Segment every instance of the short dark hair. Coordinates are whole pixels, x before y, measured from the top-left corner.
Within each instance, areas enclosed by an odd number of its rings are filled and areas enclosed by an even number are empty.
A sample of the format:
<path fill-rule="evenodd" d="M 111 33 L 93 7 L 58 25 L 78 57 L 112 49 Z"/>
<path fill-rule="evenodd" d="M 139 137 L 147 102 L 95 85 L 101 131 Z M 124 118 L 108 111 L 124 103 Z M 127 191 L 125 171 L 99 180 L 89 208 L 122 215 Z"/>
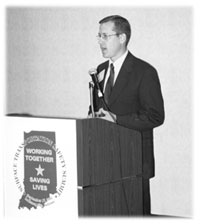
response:
<path fill-rule="evenodd" d="M 124 18 L 118 15 L 112 15 L 107 17 L 106 17 L 99 21 L 99 24 L 102 24 L 108 22 L 113 22 L 115 26 L 115 31 L 118 33 L 125 33 L 126 35 L 126 46 L 127 46 L 131 36 L 131 27 L 127 19 Z"/>

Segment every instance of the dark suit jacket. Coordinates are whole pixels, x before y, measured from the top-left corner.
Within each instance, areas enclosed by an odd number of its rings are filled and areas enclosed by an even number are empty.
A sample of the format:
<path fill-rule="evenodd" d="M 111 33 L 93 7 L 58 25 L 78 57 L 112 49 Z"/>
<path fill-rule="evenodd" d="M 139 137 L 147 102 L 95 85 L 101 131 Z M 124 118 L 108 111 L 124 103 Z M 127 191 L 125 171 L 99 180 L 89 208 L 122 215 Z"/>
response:
<path fill-rule="evenodd" d="M 122 66 L 113 88 L 108 106 L 111 112 L 117 115 L 117 122 L 118 124 L 128 128 L 140 131 L 142 135 L 142 139 L 143 145 L 142 149 L 143 161 L 143 178 L 149 178 L 154 176 L 154 164 L 153 141 L 153 128 L 154 128 L 160 125 L 164 122 L 164 108 L 163 99 L 161 91 L 159 79 L 156 70 L 149 64 L 135 57 L 129 52 Z M 100 83 L 100 87 L 103 89 L 104 82 L 109 63 L 109 61 L 106 61 L 98 66 L 97 71 L 102 74 L 103 71 L 104 77 Z M 102 102 L 98 96 L 96 87 L 94 90 L 94 108 L 96 112 L 102 107 Z"/>

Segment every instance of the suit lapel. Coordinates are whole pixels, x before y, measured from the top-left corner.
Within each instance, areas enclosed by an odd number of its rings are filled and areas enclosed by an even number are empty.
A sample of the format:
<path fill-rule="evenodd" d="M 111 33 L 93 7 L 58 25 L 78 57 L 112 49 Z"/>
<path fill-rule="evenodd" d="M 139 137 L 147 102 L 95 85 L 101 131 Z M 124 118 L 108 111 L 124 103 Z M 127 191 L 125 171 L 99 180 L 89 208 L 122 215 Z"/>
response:
<path fill-rule="evenodd" d="M 114 102 L 118 97 L 121 93 L 122 91 L 126 86 L 129 79 L 130 78 L 128 78 L 130 74 L 132 69 L 131 66 L 131 56 L 130 52 L 129 52 L 120 70 L 114 86 L 110 97 L 110 105 L 114 103 Z"/>

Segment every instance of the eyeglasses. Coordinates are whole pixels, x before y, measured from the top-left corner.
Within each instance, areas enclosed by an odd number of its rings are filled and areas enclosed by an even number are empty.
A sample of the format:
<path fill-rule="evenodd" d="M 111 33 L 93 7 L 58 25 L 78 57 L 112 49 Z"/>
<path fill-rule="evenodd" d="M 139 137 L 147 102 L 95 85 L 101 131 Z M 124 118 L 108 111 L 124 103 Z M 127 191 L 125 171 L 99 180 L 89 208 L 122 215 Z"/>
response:
<path fill-rule="evenodd" d="M 101 39 L 105 41 L 108 41 L 109 37 L 113 36 L 117 36 L 121 34 L 122 33 L 108 34 L 102 33 L 104 34 L 97 33 L 99 34 L 96 36 L 98 41 Z"/>

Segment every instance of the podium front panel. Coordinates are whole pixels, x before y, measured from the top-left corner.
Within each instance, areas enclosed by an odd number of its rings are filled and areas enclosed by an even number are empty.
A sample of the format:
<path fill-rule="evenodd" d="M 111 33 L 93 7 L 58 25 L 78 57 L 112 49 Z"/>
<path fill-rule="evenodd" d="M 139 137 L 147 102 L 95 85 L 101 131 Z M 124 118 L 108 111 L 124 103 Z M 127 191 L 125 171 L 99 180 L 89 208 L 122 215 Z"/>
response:
<path fill-rule="evenodd" d="M 79 204 L 79 215 L 82 216 L 143 216 L 143 204 L 142 183 L 142 179 L 140 176 L 135 178 L 128 178 L 121 181 L 99 185 L 87 187 L 83 187 L 81 190 L 80 188 L 78 194 Z"/>
<path fill-rule="evenodd" d="M 118 125 L 114 123 L 106 121 L 102 119 L 86 119 L 84 120 L 77 120 L 77 148 L 78 170 L 78 185 L 83 187 L 87 186 L 103 184 L 115 181 L 118 181 L 124 178 L 131 177 L 142 176 L 142 146 L 141 133 Z"/>
<path fill-rule="evenodd" d="M 4 160 L 4 214 L 5 218 L 14 218 L 14 220 L 25 220 L 29 221 L 34 220 L 40 223 L 41 220 L 50 221 L 53 219 L 76 221 L 78 217 L 77 178 L 76 136 L 76 124 L 75 120 L 59 119 L 31 118 L 19 117 L 4 117 L 4 125 L 5 129 L 3 150 Z"/>

